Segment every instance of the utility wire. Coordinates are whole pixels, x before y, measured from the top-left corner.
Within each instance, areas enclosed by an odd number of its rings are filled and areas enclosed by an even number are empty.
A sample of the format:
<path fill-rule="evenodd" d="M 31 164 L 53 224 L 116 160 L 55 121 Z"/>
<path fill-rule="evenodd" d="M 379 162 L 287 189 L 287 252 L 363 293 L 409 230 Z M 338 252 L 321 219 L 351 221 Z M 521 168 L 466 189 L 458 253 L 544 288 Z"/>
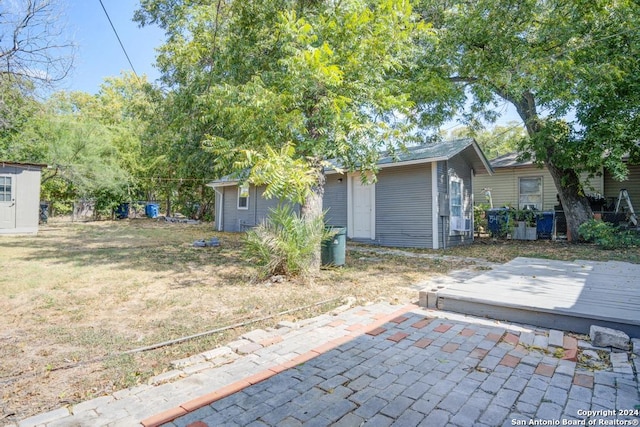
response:
<path fill-rule="evenodd" d="M 114 33 L 129 64 L 130 65 L 133 72 L 137 79 L 139 80 L 139 77 L 126 50 L 116 29 L 104 5 L 102 0 L 98 0 L 109 22 Z"/>

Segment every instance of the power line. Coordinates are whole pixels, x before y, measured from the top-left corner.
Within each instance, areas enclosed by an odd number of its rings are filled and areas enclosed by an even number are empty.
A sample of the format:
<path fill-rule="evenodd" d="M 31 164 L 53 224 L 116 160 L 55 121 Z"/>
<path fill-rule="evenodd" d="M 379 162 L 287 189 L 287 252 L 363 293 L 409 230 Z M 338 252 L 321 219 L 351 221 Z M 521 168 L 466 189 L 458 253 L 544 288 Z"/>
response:
<path fill-rule="evenodd" d="M 98 0 L 110 24 L 113 31 L 130 66 L 135 76 L 139 79 L 138 75 L 123 44 L 117 31 L 104 5 L 102 0 Z"/>

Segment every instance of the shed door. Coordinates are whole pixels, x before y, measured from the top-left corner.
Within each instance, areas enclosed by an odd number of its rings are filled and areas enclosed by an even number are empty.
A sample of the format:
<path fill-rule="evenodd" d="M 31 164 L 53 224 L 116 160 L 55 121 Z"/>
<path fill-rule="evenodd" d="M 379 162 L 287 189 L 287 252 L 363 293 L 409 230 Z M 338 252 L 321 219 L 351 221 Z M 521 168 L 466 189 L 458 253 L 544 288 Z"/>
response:
<path fill-rule="evenodd" d="M 16 227 L 15 219 L 15 177 L 11 175 L 0 175 L 0 229 L 11 229 Z"/>
<path fill-rule="evenodd" d="M 351 180 L 352 186 L 352 190 L 351 194 L 352 198 L 352 233 L 351 237 L 356 238 L 364 238 L 375 239 L 375 184 L 363 185 L 359 174 L 355 174 Z"/>

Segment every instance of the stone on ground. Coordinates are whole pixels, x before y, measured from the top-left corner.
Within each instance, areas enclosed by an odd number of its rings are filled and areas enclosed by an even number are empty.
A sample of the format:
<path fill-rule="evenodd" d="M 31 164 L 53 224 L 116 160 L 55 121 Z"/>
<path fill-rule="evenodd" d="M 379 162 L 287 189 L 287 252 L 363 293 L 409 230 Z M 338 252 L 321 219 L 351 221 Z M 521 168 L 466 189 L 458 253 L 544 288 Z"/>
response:
<path fill-rule="evenodd" d="M 599 347 L 611 347 L 626 350 L 630 350 L 630 337 L 625 333 L 621 331 L 595 325 L 592 325 L 590 329 L 590 337 L 593 345 Z"/>

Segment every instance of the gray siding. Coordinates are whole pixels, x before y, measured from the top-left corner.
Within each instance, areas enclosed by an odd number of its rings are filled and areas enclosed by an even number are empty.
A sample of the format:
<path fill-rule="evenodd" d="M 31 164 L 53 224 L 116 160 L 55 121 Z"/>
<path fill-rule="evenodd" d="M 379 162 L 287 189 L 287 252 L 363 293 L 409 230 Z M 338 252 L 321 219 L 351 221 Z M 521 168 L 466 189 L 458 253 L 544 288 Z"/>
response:
<path fill-rule="evenodd" d="M 327 225 L 339 227 L 347 227 L 347 179 L 346 175 L 338 174 L 328 174 L 326 178 L 323 201 L 323 210 L 327 211 L 325 218 L 325 221 Z"/>
<path fill-rule="evenodd" d="M 263 195 L 265 187 L 258 187 L 255 200 L 253 206 L 254 211 L 253 222 L 252 226 L 260 223 L 270 214 L 270 210 L 274 208 L 279 204 L 279 200 L 275 198 L 267 199 L 264 198 Z M 253 209 L 252 208 L 250 199 L 250 201 L 249 210 Z"/>
<path fill-rule="evenodd" d="M 270 209 L 274 208 L 278 205 L 279 200 L 274 198 L 266 200 L 263 196 L 265 187 L 261 187 L 249 186 L 249 200 L 248 209 L 237 209 L 238 195 L 238 186 L 226 186 L 219 189 L 224 194 L 223 207 L 223 231 L 232 232 L 236 232 L 245 231 L 249 228 L 256 226 L 269 215 Z M 294 210 L 299 213 L 299 206 L 295 204 Z M 219 195 L 216 201 L 218 202 Z"/>
<path fill-rule="evenodd" d="M 386 246 L 413 247 L 432 248 L 432 204 L 431 163 L 417 165 L 386 168 L 379 173 L 376 185 L 376 239 L 379 244 Z"/>
<path fill-rule="evenodd" d="M 238 209 L 238 186 L 233 186 L 231 187 L 221 187 L 224 195 L 224 203 L 222 217 L 224 223 L 223 227 L 224 231 L 241 231 L 241 224 L 246 224 L 251 225 L 255 223 L 255 218 L 253 214 L 253 210 L 255 206 L 256 198 L 256 191 L 255 187 L 249 187 L 249 209 Z"/>

